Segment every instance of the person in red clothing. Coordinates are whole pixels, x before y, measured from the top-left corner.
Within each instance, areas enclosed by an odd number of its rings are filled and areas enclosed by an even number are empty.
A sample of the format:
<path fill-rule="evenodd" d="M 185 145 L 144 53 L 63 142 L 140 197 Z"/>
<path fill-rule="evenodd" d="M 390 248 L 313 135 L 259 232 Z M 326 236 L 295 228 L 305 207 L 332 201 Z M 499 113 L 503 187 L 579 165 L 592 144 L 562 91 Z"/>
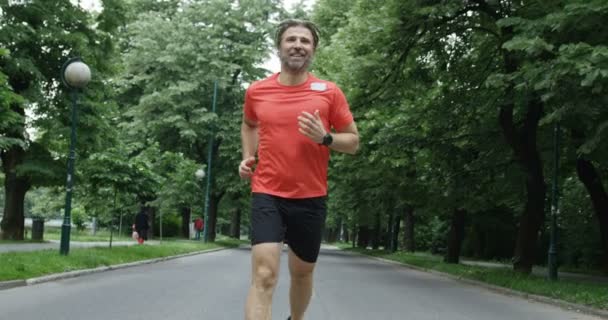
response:
<path fill-rule="evenodd" d="M 194 222 L 195 236 L 195 240 L 200 240 L 200 236 L 204 228 L 204 223 L 202 218 L 201 217 L 197 217 Z"/>
<path fill-rule="evenodd" d="M 290 276 L 290 308 L 292 320 L 302 320 L 312 295 L 313 273 L 319 252 L 326 215 L 327 175 L 330 150 L 352 154 L 356 153 L 359 143 L 358 131 L 344 94 L 336 84 L 317 78 L 307 71 L 319 42 L 317 28 L 311 22 L 298 20 L 286 20 L 278 26 L 275 40 L 281 64 L 281 71 L 265 79 L 253 83 L 246 91 L 241 129 L 242 147 L 242 160 L 239 166 L 240 178 L 251 179 L 252 197 L 251 221 L 252 239 L 252 279 L 245 308 L 245 320 L 271 320 L 272 297 L 277 281 L 283 240 L 289 245 L 288 261 Z"/>

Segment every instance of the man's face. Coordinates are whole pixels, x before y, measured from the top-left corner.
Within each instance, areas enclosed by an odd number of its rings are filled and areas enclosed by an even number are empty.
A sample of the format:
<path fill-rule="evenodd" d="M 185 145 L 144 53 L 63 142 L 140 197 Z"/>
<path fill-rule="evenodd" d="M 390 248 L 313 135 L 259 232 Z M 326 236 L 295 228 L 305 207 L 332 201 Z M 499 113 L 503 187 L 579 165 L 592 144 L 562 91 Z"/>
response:
<path fill-rule="evenodd" d="M 302 72 L 306 70 L 311 63 L 314 51 L 313 35 L 308 28 L 301 26 L 295 26 L 289 28 L 283 33 L 279 48 L 279 57 L 283 68 L 291 72 Z"/>

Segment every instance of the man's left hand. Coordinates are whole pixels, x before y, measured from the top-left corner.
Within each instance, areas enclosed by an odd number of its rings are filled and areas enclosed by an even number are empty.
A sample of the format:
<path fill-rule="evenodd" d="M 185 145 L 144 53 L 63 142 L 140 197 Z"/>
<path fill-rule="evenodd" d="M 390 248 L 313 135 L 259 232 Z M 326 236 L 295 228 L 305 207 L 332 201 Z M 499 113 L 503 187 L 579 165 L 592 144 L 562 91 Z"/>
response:
<path fill-rule="evenodd" d="M 319 110 L 316 110 L 314 115 L 304 111 L 298 117 L 299 129 L 300 133 L 301 133 L 308 137 L 315 142 L 319 144 L 323 142 L 323 138 L 327 132 L 326 131 L 320 116 Z"/>

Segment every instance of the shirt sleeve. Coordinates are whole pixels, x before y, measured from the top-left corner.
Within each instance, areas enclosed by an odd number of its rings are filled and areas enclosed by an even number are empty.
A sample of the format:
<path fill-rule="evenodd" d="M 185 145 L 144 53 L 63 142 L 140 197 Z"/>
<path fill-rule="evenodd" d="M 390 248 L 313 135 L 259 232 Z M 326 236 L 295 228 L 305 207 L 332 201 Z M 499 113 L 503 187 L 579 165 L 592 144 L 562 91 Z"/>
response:
<path fill-rule="evenodd" d="M 252 120 L 250 121 L 256 122 L 258 121 L 257 116 L 253 107 L 253 104 L 251 96 L 252 87 L 250 86 L 246 91 L 245 95 L 244 104 L 244 115 L 247 120 Z"/>
<path fill-rule="evenodd" d="M 354 119 L 349 107 L 348 103 L 344 94 L 340 88 L 336 86 L 335 90 L 334 95 L 333 103 L 331 107 L 330 124 L 333 128 L 339 131 L 347 126 L 352 123 Z"/>

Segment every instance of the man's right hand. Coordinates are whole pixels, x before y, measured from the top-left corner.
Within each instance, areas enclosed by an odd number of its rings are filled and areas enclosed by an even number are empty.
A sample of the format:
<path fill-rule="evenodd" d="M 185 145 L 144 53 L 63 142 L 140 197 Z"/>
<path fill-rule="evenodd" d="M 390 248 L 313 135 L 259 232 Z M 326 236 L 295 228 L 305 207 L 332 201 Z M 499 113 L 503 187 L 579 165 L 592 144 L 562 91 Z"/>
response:
<path fill-rule="evenodd" d="M 255 163 L 256 162 L 255 157 L 249 157 L 243 160 L 242 160 L 239 166 L 239 174 L 242 179 L 249 179 L 253 174 L 253 167 Z"/>

